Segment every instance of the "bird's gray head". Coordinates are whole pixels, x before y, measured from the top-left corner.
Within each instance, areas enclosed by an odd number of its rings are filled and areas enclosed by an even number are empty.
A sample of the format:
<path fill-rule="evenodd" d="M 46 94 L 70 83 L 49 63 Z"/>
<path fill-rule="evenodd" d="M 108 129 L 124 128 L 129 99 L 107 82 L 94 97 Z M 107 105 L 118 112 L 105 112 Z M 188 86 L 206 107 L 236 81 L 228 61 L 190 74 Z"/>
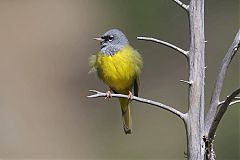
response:
<path fill-rule="evenodd" d="M 113 55 L 118 51 L 124 46 L 127 44 L 128 44 L 128 39 L 126 37 L 120 30 L 116 29 L 111 29 L 105 33 L 100 37 L 94 39 L 100 41 L 101 50 L 100 52 L 104 54 L 111 55 Z"/>

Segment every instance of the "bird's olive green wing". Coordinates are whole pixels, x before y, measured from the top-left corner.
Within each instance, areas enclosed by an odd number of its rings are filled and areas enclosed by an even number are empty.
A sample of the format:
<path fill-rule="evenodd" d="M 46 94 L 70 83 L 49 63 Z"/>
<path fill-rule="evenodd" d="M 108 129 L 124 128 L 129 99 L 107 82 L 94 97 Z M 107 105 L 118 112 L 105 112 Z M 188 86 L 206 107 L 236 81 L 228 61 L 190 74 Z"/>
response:
<path fill-rule="evenodd" d="M 139 82 L 139 77 L 136 77 L 136 80 L 135 78 L 133 86 L 134 96 L 138 96 L 139 88 L 140 83 Z"/>
<path fill-rule="evenodd" d="M 95 72 L 97 67 L 96 66 L 96 55 L 92 55 L 89 57 L 89 61 L 90 71 L 87 73 L 91 74 L 89 73 Z"/>

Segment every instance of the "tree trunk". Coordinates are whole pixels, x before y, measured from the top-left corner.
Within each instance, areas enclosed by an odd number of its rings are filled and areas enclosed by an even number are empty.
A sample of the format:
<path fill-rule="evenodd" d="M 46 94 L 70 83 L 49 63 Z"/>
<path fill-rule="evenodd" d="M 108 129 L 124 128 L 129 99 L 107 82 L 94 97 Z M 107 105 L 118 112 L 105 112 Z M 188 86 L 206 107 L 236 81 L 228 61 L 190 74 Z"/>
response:
<path fill-rule="evenodd" d="M 204 150 L 205 146 L 203 139 L 204 133 L 204 90 L 205 68 L 205 49 L 204 26 L 204 0 L 191 0 L 189 7 L 190 39 L 189 62 L 189 82 L 192 82 L 189 88 L 189 109 L 187 114 L 188 116 L 186 123 L 188 149 L 188 160 L 204 160 L 204 156 L 205 152 Z"/>

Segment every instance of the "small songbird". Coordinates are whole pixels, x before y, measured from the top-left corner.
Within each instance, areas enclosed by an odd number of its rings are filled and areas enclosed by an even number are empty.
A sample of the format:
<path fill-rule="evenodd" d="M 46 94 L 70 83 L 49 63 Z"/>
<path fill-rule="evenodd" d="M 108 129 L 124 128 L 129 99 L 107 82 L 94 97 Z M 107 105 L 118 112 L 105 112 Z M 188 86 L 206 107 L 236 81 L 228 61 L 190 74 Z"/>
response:
<path fill-rule="evenodd" d="M 89 60 L 89 64 L 91 68 L 90 72 L 93 71 L 97 71 L 98 76 L 101 80 L 109 86 L 109 90 L 107 93 L 107 97 L 110 98 L 111 96 L 111 90 L 115 93 L 124 94 L 129 96 L 129 99 L 119 98 L 122 114 L 124 132 L 127 134 L 132 134 L 132 121 L 130 109 L 130 105 L 129 105 L 132 95 L 133 97 L 132 90 L 134 91 L 134 96 L 138 96 L 139 84 L 139 76 L 143 63 L 141 55 L 133 48 L 129 44 L 128 40 L 124 34 L 120 30 L 116 29 L 111 29 L 104 34 L 100 37 L 93 39 L 100 41 L 100 45 L 101 49 L 97 54 L 91 56 Z"/>

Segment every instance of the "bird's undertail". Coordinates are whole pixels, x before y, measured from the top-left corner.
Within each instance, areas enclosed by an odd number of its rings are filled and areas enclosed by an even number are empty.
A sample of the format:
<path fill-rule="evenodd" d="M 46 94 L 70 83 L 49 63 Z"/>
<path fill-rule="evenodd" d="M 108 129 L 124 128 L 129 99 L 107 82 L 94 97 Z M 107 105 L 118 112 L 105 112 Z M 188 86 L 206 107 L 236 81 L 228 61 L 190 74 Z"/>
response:
<path fill-rule="evenodd" d="M 131 134 L 132 132 L 132 121 L 130 109 L 130 105 L 128 99 L 121 99 L 120 97 L 119 101 L 120 101 L 122 113 L 123 127 L 125 134 Z"/>

